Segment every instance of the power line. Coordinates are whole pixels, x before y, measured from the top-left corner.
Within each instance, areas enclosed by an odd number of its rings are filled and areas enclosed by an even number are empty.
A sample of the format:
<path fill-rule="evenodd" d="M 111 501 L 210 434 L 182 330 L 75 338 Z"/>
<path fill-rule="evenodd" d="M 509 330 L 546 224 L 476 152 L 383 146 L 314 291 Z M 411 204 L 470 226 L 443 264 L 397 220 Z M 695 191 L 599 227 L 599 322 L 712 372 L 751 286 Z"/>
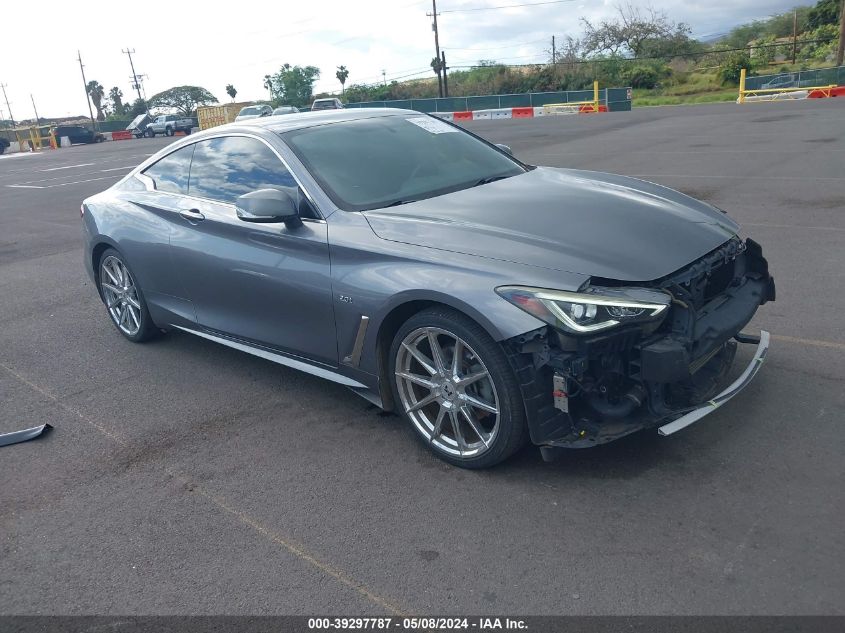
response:
<path fill-rule="evenodd" d="M 88 89 L 88 84 L 85 77 L 84 70 L 84 66 L 81 59 L 81 53 L 78 49 L 78 59 L 82 76 L 84 88 L 86 96 L 86 101 L 88 105 L 90 119 L 92 124 L 92 131 L 97 132 L 97 126 L 94 117 L 91 105 L 91 98 Z"/>
<path fill-rule="evenodd" d="M 438 87 L 439 97 L 443 98 L 443 84 L 441 74 L 441 58 L 439 42 L 439 37 L 437 21 L 438 12 L 436 6 L 436 0 L 432 0 L 432 14 L 425 14 L 433 19 L 432 27 L 434 35 L 436 55 L 434 59 L 434 69 L 437 75 L 438 81 Z"/>
<path fill-rule="evenodd" d="M 143 100 L 142 99 L 140 85 L 138 81 L 138 77 L 135 71 L 134 66 L 131 55 L 135 53 L 135 49 L 130 49 L 128 48 L 121 51 L 128 55 L 133 78 L 133 88 L 136 89 L 139 101 Z"/>
<path fill-rule="evenodd" d="M 455 51 L 479 51 L 500 50 L 519 47 L 537 43 L 542 41 L 546 41 L 546 38 L 539 39 L 526 42 L 514 43 L 497 47 L 485 48 L 472 48 L 454 47 L 450 47 L 450 50 Z"/>
<path fill-rule="evenodd" d="M 578 60 L 559 61 L 558 64 L 570 65 L 575 64 L 616 63 L 623 62 L 637 62 L 647 60 L 653 60 L 658 61 L 670 58 L 683 58 L 696 57 L 741 51 L 747 51 L 749 47 L 737 47 L 678 54 L 672 54 L 661 56 L 646 56 L 626 58 L 621 57 L 599 58 L 590 58 Z M 798 40 L 797 44 L 822 43 L 835 40 L 837 36 L 827 36 L 829 37 L 804 40 Z M 786 42 L 777 44 L 755 45 L 753 49 L 772 48 L 790 46 Z M 510 64 L 496 63 L 494 65 L 516 68 L 518 67 L 537 66 L 537 63 Z M 468 69 L 482 67 L 478 64 L 462 65 L 453 68 Z M 518 59 L 515 57 L 503 59 Z"/>
<path fill-rule="evenodd" d="M 465 12 L 488 11 L 512 8 L 536 6 L 557 4 L 577 1 L 575 0 L 548 0 L 543 2 L 527 3 L 516 4 L 491 7 L 481 7 L 460 9 L 442 10 L 441 13 L 456 13 Z"/>
<path fill-rule="evenodd" d="M 16 126 L 9 103 L 5 88 L 6 88 L 7 84 L 0 84 L 0 88 L 2 88 L 3 93 L 9 115 L 10 121 L 11 119 L 12 129 Z"/>

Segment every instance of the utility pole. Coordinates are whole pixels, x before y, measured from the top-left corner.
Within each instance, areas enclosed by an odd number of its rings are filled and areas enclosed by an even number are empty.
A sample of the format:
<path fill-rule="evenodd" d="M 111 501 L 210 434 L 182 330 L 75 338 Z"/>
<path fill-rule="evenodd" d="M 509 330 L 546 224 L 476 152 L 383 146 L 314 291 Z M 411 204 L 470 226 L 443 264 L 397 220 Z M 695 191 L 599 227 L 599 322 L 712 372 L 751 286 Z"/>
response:
<path fill-rule="evenodd" d="M 553 34 L 552 39 L 552 46 L 551 50 L 552 54 L 552 65 L 556 64 L 556 50 L 555 41 L 555 37 Z"/>
<path fill-rule="evenodd" d="M 441 67 L 443 75 L 443 80 L 444 96 L 448 98 L 449 94 L 448 92 L 447 73 L 447 69 L 445 51 L 441 51 L 441 59 L 442 63 Z"/>
<path fill-rule="evenodd" d="M 93 113 L 91 103 L 90 96 L 88 92 L 88 85 L 85 77 L 84 70 L 84 66 L 81 59 L 81 53 L 78 49 L 78 59 L 82 75 L 83 83 L 84 88 L 86 96 L 86 101 L 88 104 L 89 111 L 89 115 L 92 125 L 92 131 L 97 131 L 97 127 Z"/>
<path fill-rule="evenodd" d="M 793 35 L 792 58 L 792 64 L 794 65 L 796 64 L 797 50 L 797 10 L 795 10 L 793 16 Z"/>
<path fill-rule="evenodd" d="M 12 124 L 13 130 L 16 126 L 9 102 L 6 92 L 5 87 L 6 89 L 6 84 L 0 84 L 0 87 L 2 87 L 3 93 L 10 119 Z"/>
<path fill-rule="evenodd" d="M 386 70 L 384 69 L 382 69 L 383 80 L 383 84 L 386 88 Z"/>
<path fill-rule="evenodd" d="M 432 0 L 432 14 L 425 14 L 433 18 L 432 28 L 434 33 L 436 54 L 435 59 L 439 67 L 441 57 L 439 43 L 439 36 L 437 20 L 436 0 Z M 439 96 L 443 98 L 443 86 L 440 69 L 437 70 Z"/>
<path fill-rule="evenodd" d="M 135 71 L 134 66 L 131 55 L 135 53 L 135 49 L 128 49 L 122 50 L 123 53 L 128 55 L 132 72 L 133 82 L 133 88 L 136 89 L 139 100 L 142 100 L 140 86 L 137 75 Z"/>
<path fill-rule="evenodd" d="M 35 114 L 35 125 L 39 127 L 39 117 L 35 104 L 33 95 L 31 93 L 31 99 L 33 107 Z"/>
<path fill-rule="evenodd" d="M 840 10 L 840 27 L 838 49 L 836 59 L 836 65 L 839 66 L 843 65 L 843 58 L 845 55 L 845 0 L 843 0 Z"/>

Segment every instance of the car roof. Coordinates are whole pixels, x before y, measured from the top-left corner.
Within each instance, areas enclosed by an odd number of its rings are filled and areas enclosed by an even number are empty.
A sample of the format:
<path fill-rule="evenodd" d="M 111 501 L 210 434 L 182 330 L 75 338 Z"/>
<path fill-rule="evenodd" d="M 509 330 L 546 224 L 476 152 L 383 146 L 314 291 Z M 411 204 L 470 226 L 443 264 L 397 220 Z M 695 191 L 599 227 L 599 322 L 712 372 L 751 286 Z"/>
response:
<path fill-rule="evenodd" d="M 388 116 L 403 115 L 426 116 L 418 111 L 394 108 L 361 108 L 359 109 L 349 109 L 314 111 L 309 111 L 251 119 L 232 123 L 207 129 L 199 134 L 218 134 L 225 131 L 246 131 L 257 128 L 278 133 L 335 123 Z"/>

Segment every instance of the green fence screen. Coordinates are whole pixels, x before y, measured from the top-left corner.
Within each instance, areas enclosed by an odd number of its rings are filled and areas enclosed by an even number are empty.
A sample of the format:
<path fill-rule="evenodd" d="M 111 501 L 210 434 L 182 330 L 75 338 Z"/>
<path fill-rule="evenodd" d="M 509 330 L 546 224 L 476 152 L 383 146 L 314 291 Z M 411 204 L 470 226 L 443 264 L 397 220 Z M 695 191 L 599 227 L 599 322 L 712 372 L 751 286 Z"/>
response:
<path fill-rule="evenodd" d="M 832 85 L 840 86 L 845 85 L 845 66 L 823 68 L 775 74 L 746 77 L 746 90 L 755 90 L 773 88 L 795 88 L 818 87 Z"/>
<path fill-rule="evenodd" d="M 353 103 L 346 104 L 346 108 L 372 108 L 387 107 L 409 109 L 427 113 L 464 111 L 520 107 L 536 107 L 556 103 L 569 103 L 593 100 L 593 90 L 582 90 L 481 96 L 395 100 Z M 599 90 L 599 102 L 607 105 L 609 111 L 631 111 L 631 88 L 607 88 Z"/>

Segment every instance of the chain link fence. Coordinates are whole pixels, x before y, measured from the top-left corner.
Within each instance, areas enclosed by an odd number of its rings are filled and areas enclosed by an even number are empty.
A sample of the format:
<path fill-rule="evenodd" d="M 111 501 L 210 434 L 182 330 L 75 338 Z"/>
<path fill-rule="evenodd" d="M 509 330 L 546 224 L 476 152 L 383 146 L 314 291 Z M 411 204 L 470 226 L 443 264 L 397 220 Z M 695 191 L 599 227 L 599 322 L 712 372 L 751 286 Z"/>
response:
<path fill-rule="evenodd" d="M 834 85 L 840 86 L 845 85 L 845 66 L 833 67 L 766 75 L 755 76 L 746 78 L 746 90 L 761 90 L 783 88 L 804 88 Z"/>
<path fill-rule="evenodd" d="M 344 107 L 351 108 L 379 108 L 383 107 L 407 109 L 428 113 L 443 112 L 455 112 L 520 107 L 538 107 L 551 104 L 591 101 L 594 95 L 592 90 L 581 90 L 497 95 L 395 100 L 349 103 Z M 631 111 L 631 88 L 606 88 L 599 91 L 600 104 L 607 105 L 609 111 Z"/>

